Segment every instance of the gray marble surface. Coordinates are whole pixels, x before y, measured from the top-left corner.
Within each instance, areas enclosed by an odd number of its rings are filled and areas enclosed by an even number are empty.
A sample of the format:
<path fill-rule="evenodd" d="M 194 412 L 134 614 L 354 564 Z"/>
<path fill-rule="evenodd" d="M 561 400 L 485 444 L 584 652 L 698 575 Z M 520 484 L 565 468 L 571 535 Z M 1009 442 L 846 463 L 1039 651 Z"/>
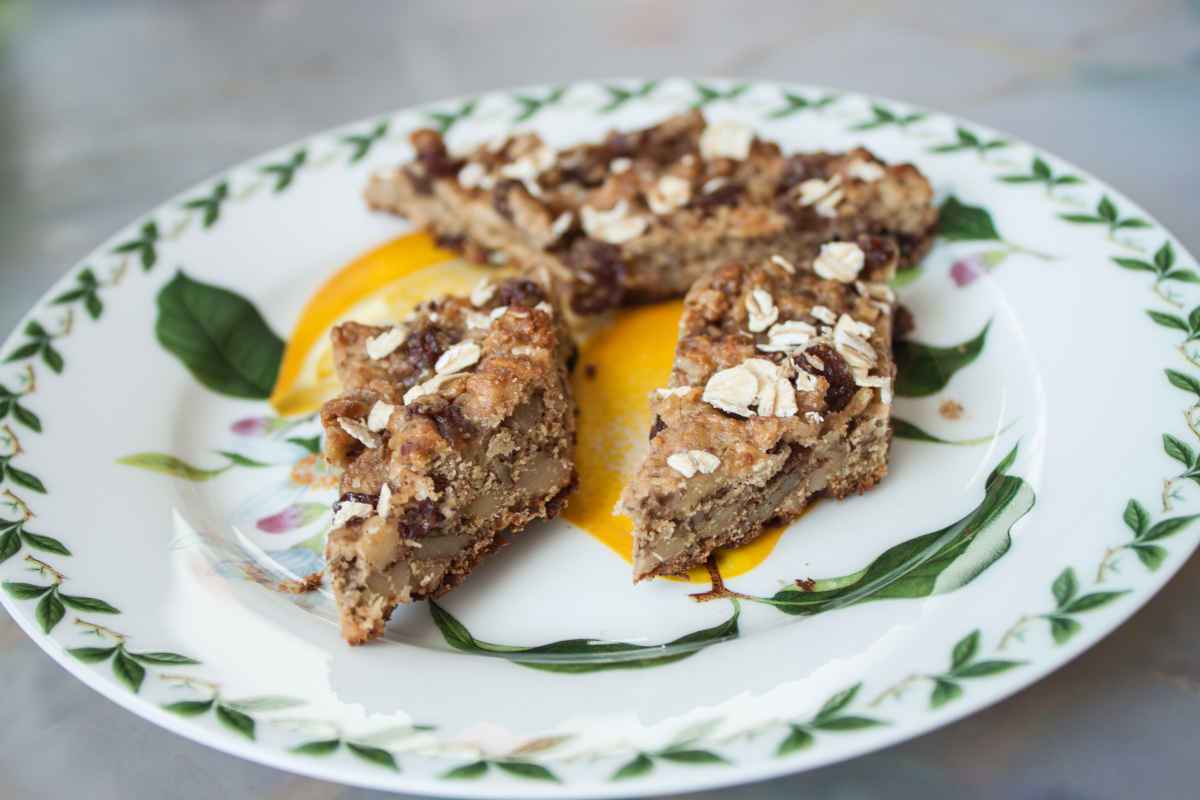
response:
<path fill-rule="evenodd" d="M 5 333 L 53 280 L 113 230 L 169 195 L 232 163 L 326 126 L 438 97 L 518 84 L 621 75 L 730 75 L 827 84 L 912 100 L 996 126 L 1069 158 L 1126 191 L 1198 251 L 1195 191 L 1200 175 L 1194 144 L 1200 123 L 1200 1 L 962 3 L 951 0 L 905 4 L 866 0 L 831 2 L 550 2 L 307 3 L 290 1 L 109 3 L 0 1 L 0 317 Z M 695 797 L 755 800 L 802 796 L 838 798 L 1144 798 L 1195 797 L 1195 737 L 1200 728 L 1199 559 L 1194 558 L 1156 599 L 1100 645 L 1034 687 L 972 718 L 885 751 L 802 775 Z M 160 730 L 113 705 L 59 669 L 4 616 L 0 621 L 0 708 L 0 797 L 228 797 L 359 798 L 375 794 L 299 777 L 232 758 Z"/>

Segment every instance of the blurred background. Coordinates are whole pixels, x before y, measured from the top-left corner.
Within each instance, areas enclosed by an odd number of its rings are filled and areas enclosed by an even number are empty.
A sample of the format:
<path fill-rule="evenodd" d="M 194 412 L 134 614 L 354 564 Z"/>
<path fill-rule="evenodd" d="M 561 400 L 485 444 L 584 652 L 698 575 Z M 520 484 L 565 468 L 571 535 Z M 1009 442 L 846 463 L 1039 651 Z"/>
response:
<path fill-rule="evenodd" d="M 1200 175 L 1195 143 L 1200 122 L 1200 0 L 956 2 L 948 0 L 902 3 L 873 1 L 607 2 L 300 2 L 296 0 L 114 3 L 0 0 L 0 332 L 6 333 L 49 284 L 114 230 L 174 193 L 237 161 L 320 129 L 406 105 L 506 86 L 620 76 L 727 76 L 810 83 L 891 96 L 990 124 L 1071 160 L 1127 193 L 1198 252 L 1196 188 Z M 805 794 L 827 798 L 1023 798 L 1195 797 L 1195 735 L 1200 728 L 1200 637 L 1196 636 L 1200 563 L 1195 558 L 1144 611 L 1075 663 L 997 707 L 922 738 L 864 758 L 791 778 L 696 796 L 705 800 L 780 800 Z M 4 679 L 0 741 L 0 797 L 209 797 L 366 798 L 375 794 L 293 776 L 234 759 L 162 731 L 111 704 L 56 667 L 5 616 L 0 621 L 0 674 Z"/>

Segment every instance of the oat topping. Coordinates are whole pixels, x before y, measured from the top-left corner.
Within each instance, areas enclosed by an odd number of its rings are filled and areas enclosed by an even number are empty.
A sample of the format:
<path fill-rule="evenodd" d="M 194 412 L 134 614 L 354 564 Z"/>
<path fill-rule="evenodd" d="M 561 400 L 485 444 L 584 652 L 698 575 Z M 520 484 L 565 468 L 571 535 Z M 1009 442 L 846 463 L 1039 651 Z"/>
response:
<path fill-rule="evenodd" d="M 474 312 L 468 312 L 466 316 L 466 326 L 468 330 L 488 330 L 492 324 L 492 320 L 490 316 Z"/>
<path fill-rule="evenodd" d="M 667 214 L 686 205 L 690 201 L 691 191 L 691 185 L 689 181 L 674 175 L 664 175 L 646 194 L 647 203 L 654 213 L 660 215 Z"/>
<path fill-rule="evenodd" d="M 743 123 L 731 120 L 723 120 L 708 125 L 700 137 L 699 144 L 701 156 L 705 159 L 729 158 L 743 161 L 749 155 L 754 136 L 753 130 Z"/>
<path fill-rule="evenodd" d="M 378 502 L 376 508 L 376 513 L 382 518 L 386 520 L 390 512 L 390 507 L 392 492 L 389 484 L 385 480 L 380 488 Z"/>
<path fill-rule="evenodd" d="M 876 364 L 877 357 L 873 347 L 860 332 L 861 323 L 857 323 L 847 315 L 842 315 L 834 331 L 834 346 L 838 353 L 843 356 L 852 369 L 856 368 L 868 370 Z"/>
<path fill-rule="evenodd" d="M 811 424 L 820 425 L 823 421 L 823 417 L 819 412 L 813 411 L 809 411 L 804 413 L 804 419 Z"/>
<path fill-rule="evenodd" d="M 379 437 L 360 421 L 344 417 L 338 417 L 339 426 L 348 434 L 368 448 L 376 448 L 380 446 L 381 442 Z"/>
<path fill-rule="evenodd" d="M 863 387 L 876 388 L 880 388 L 880 398 L 883 403 L 890 405 L 892 402 L 894 393 L 891 379 L 883 376 L 872 376 L 865 374 L 855 374 L 855 380 L 857 385 Z"/>
<path fill-rule="evenodd" d="M 387 426 L 395 407 L 395 406 L 379 399 L 372 407 L 367 418 L 367 429 L 372 432 L 378 432 L 384 430 Z"/>
<path fill-rule="evenodd" d="M 849 177 L 868 182 L 876 181 L 882 178 L 886 173 L 883 167 L 876 163 L 860 159 L 855 159 L 846 167 L 845 172 Z"/>
<path fill-rule="evenodd" d="M 749 406 L 754 403 L 758 393 L 758 382 L 754 373 L 743 365 L 717 371 L 709 379 L 704 389 L 702 400 L 722 411 L 744 417 L 753 416 Z"/>
<path fill-rule="evenodd" d="M 687 396 L 691 391 L 693 387 L 685 386 L 670 388 L 658 388 L 654 390 L 656 395 L 660 398 L 673 397 L 680 397 Z"/>
<path fill-rule="evenodd" d="M 815 210 L 818 215 L 824 218 L 832 219 L 838 217 L 837 207 L 844 197 L 844 190 L 838 188 L 821 200 L 815 205 Z"/>
<path fill-rule="evenodd" d="M 548 315 L 553 316 L 554 312 L 553 306 L 548 301 L 541 301 L 534 306 L 535 310 L 541 311 Z"/>
<path fill-rule="evenodd" d="M 806 362 L 815 369 L 823 372 L 825 369 L 824 361 L 814 354 L 812 353 L 805 353 L 804 356 Z"/>
<path fill-rule="evenodd" d="M 701 450 L 686 450 L 671 454 L 666 460 L 668 465 L 686 478 L 691 478 L 698 472 L 702 474 L 711 474 L 719 467 L 720 461 L 715 455 Z"/>
<path fill-rule="evenodd" d="M 896 294 L 887 284 L 876 282 L 866 282 L 859 280 L 855 282 L 855 287 L 859 294 L 865 297 L 886 303 L 896 303 Z"/>
<path fill-rule="evenodd" d="M 511 353 L 512 355 L 520 357 L 526 357 L 534 355 L 543 351 L 539 348 L 523 345 L 512 348 Z"/>
<path fill-rule="evenodd" d="M 795 379 L 795 384 L 798 391 L 805 392 L 812 392 L 817 391 L 818 387 L 817 377 L 811 373 L 804 370 L 798 370 Z"/>
<path fill-rule="evenodd" d="M 574 219 L 573 213 L 569 211 L 564 211 L 556 217 L 551 226 L 552 242 L 558 241 L 569 230 Z"/>
<path fill-rule="evenodd" d="M 440 356 L 435 364 L 435 374 L 442 375 L 457 373 L 469 368 L 478 362 L 482 351 L 475 341 L 464 341 L 450 347 Z"/>
<path fill-rule="evenodd" d="M 374 360 L 378 360 L 386 357 L 396 350 L 406 339 L 408 333 L 401 327 L 393 327 L 376 336 L 367 339 L 365 346 L 368 357 Z"/>
<path fill-rule="evenodd" d="M 612 160 L 609 165 L 610 172 L 613 174 L 620 174 L 626 172 L 632 167 L 633 163 L 631 159 L 624 157 L 619 157 Z"/>
<path fill-rule="evenodd" d="M 714 192 L 726 185 L 728 182 L 725 178 L 719 177 L 715 177 L 705 182 L 702 186 L 702 192 L 705 194 L 709 194 Z"/>
<path fill-rule="evenodd" d="M 464 165 L 457 175 L 460 186 L 466 189 L 482 188 L 489 189 L 494 185 L 494 179 L 487 172 L 486 168 L 479 162 L 471 161 Z"/>
<path fill-rule="evenodd" d="M 799 199 L 801 206 L 812 206 L 837 191 L 841 184 L 841 176 L 835 175 L 826 181 L 818 178 L 807 179 L 799 184 L 800 195 Z"/>
<path fill-rule="evenodd" d="M 750 332 L 757 333 L 765 330 L 778 320 L 779 312 L 770 293 L 760 288 L 754 288 L 744 301 L 748 312 L 747 326 Z"/>
<path fill-rule="evenodd" d="M 865 264 L 865 253 L 859 245 L 849 242 L 831 242 L 823 245 L 813 265 L 816 274 L 825 279 L 849 283 L 855 280 Z"/>
<path fill-rule="evenodd" d="M 332 520 L 331 526 L 336 529 L 344 526 L 352 520 L 357 519 L 366 518 L 370 516 L 374 510 L 371 504 L 354 501 L 349 501 L 339 504 Z"/>
<path fill-rule="evenodd" d="M 838 316 L 833 310 L 823 305 L 815 305 L 810 312 L 813 317 L 820 321 L 830 325 L 836 324 Z"/>
<path fill-rule="evenodd" d="M 758 344 L 758 350 L 765 352 L 791 352 L 808 343 L 818 335 L 815 327 L 806 321 L 790 320 L 773 325 L 768 331 L 768 342 L 764 344 Z"/>
<path fill-rule="evenodd" d="M 796 267 L 788 260 L 779 254 L 775 254 L 770 257 L 770 262 L 774 264 L 790 275 L 796 274 Z"/>
<path fill-rule="evenodd" d="M 442 385 L 456 378 L 465 377 L 465 373 L 457 372 L 446 374 L 437 374 L 425 381 L 410 388 L 403 397 L 404 404 L 409 405 L 418 399 L 437 393 Z"/>
<path fill-rule="evenodd" d="M 555 153 L 548 147 L 544 145 L 500 168 L 500 174 L 505 177 L 520 181 L 532 196 L 537 197 L 541 195 L 541 189 L 537 181 L 540 174 L 554 166 L 556 159 Z"/>
<path fill-rule="evenodd" d="M 764 359 L 752 358 L 742 363 L 755 377 L 757 384 L 756 404 L 758 416 L 790 417 L 795 415 L 797 411 L 794 392 L 790 382 L 776 363 Z"/>
<path fill-rule="evenodd" d="M 848 314 L 843 313 L 839 318 L 837 323 L 837 327 L 843 328 L 863 338 L 869 338 L 874 332 L 874 327 L 867 323 L 856 320 Z"/>
<path fill-rule="evenodd" d="M 493 296 L 496 290 L 496 285 L 486 278 L 482 278 L 475 286 L 472 290 L 469 297 L 473 306 L 480 307 L 486 304 Z"/>
<path fill-rule="evenodd" d="M 629 216 L 629 208 L 627 200 L 621 200 L 613 208 L 606 211 L 595 209 L 589 206 L 583 206 L 581 210 L 582 224 L 585 231 L 590 237 L 613 244 L 620 244 L 636 238 L 646 230 L 649 222 L 642 216 Z"/>
<path fill-rule="evenodd" d="M 489 316 L 491 320 L 496 320 L 503 316 L 508 310 L 508 306 L 499 306 L 494 309 L 490 312 Z"/>

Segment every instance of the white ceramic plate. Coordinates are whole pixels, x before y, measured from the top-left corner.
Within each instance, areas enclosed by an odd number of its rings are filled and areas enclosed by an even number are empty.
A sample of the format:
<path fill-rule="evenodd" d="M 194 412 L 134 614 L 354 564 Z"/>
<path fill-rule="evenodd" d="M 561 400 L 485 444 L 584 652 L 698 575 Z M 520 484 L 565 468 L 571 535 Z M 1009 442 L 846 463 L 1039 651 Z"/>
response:
<path fill-rule="evenodd" d="M 495 797 L 645 795 L 742 782 L 815 767 L 910 738 L 1003 698 L 1081 653 L 1146 602 L 1194 550 L 1200 361 L 1189 346 L 1200 334 L 1196 262 L 1134 203 L 1066 162 L 984 127 L 895 102 L 815 88 L 759 83 L 621 81 L 496 93 L 405 110 L 296 143 L 230 170 L 148 213 L 73 268 L 7 339 L 0 371 L 0 570 L 5 608 L 56 661 L 109 698 L 165 728 L 251 760 L 346 783 L 420 793 Z M 423 603 L 398 611 L 383 642 L 354 650 L 341 643 L 326 594 L 281 594 L 277 583 L 318 569 L 333 478 L 312 451 L 319 431 L 311 417 L 279 419 L 265 399 L 276 382 L 285 334 L 332 302 L 318 287 L 338 269 L 406 232 L 400 220 L 367 212 L 359 196 L 369 172 L 408 157 L 407 132 L 440 124 L 455 147 L 529 127 L 557 145 L 652 122 L 697 103 L 713 118 L 740 118 L 789 150 L 867 146 L 887 160 L 912 160 L 932 179 L 943 211 L 940 243 L 899 290 L 919 324 L 903 362 L 891 474 L 867 496 L 819 505 L 778 539 L 729 562 L 729 586 L 753 599 L 698 604 L 687 597 L 701 587 L 664 580 L 632 587 L 628 565 L 574 516 L 525 533 L 435 608 Z M 407 276 L 354 313 L 395 313 L 400 299 L 465 281 L 472 269 L 454 264 L 413 271 L 421 245 L 411 237 L 350 269 L 358 277 L 414 259 Z M 645 418 L 616 415 L 581 439 L 585 483 L 616 475 L 637 455 Z M 603 393 L 612 364 L 654 374 L 670 335 L 643 348 L 597 351 Z M 627 314 L 617 325 L 654 324 L 659 309 Z M 301 366 L 319 384 L 318 352 Z"/>

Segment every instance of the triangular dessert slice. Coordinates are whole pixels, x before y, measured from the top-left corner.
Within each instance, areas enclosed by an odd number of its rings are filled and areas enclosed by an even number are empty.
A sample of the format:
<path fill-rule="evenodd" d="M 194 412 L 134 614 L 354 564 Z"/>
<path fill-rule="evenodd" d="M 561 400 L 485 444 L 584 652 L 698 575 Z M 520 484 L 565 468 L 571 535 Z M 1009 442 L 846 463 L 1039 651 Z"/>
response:
<path fill-rule="evenodd" d="M 695 280 L 731 260 L 753 263 L 776 253 L 796 261 L 818 243 L 870 233 L 892 235 L 900 245 L 902 262 L 915 263 L 931 244 L 937 217 L 928 180 L 911 164 L 887 165 L 861 147 L 845 153 L 784 154 L 777 144 L 757 137 L 750 127 L 727 119 L 709 124 L 699 111 L 690 111 L 643 130 L 611 133 L 601 142 L 552 151 L 533 131 L 453 154 L 439 132 L 421 129 L 411 135 L 415 159 L 372 179 L 365 193 L 370 207 L 398 214 L 433 232 L 440 242 L 480 261 L 499 253 L 552 284 L 571 311 L 586 314 L 625 304 L 682 296 Z"/>
<path fill-rule="evenodd" d="M 894 274 L 899 250 L 889 238 L 862 236 L 853 241 L 826 243 L 797 262 L 778 257 L 752 264 L 730 263 L 697 282 L 686 296 L 674 366 L 668 384 L 651 398 L 653 420 L 648 454 L 622 495 L 622 510 L 634 520 L 634 580 L 679 573 L 703 564 L 716 549 L 741 544 L 759 535 L 766 524 L 796 518 L 813 498 L 824 495 L 840 498 L 867 490 L 885 475 L 891 435 L 889 417 L 894 369 L 891 345 L 895 298 L 887 283 Z"/>
<path fill-rule="evenodd" d="M 332 332 L 335 366 L 345 391 L 322 407 L 326 459 L 344 469 L 325 555 L 346 641 L 356 645 L 378 636 L 397 604 L 439 595 L 459 584 L 483 556 L 506 542 L 506 534 L 558 513 L 575 482 L 574 457 L 575 422 L 566 364 L 572 345 L 543 289 L 531 281 L 513 279 L 494 284 L 484 281 L 467 297 L 451 297 L 423 304 L 402 324 L 389 328 L 345 322 Z"/>

